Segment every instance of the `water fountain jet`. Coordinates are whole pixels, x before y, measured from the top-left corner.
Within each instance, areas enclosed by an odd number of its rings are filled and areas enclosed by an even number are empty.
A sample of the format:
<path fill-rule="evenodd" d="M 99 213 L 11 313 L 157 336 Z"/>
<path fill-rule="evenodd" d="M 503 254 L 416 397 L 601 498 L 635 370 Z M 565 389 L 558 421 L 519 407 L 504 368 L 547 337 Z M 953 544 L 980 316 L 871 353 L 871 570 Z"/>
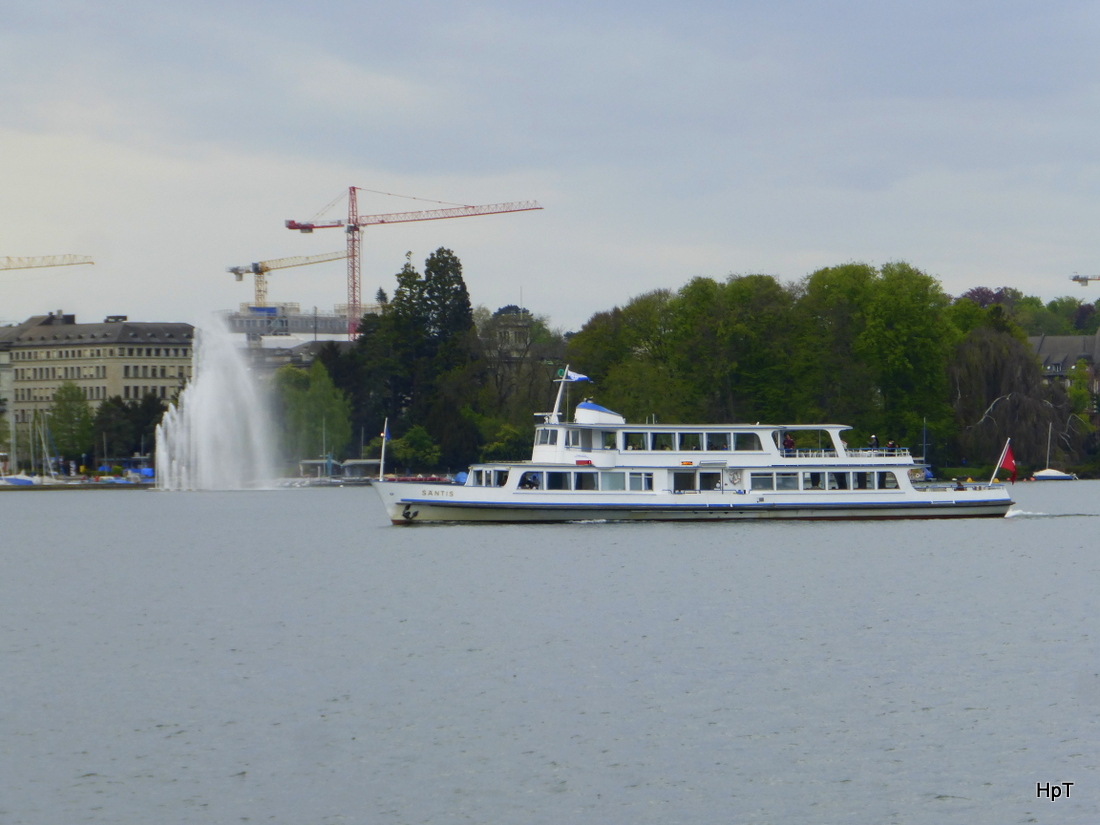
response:
<path fill-rule="evenodd" d="M 268 410 L 261 392 L 227 330 L 216 323 L 211 328 L 197 330 L 194 378 L 181 394 L 177 405 L 166 411 L 156 430 L 156 476 L 158 490 L 231 490 L 260 488 L 271 485 L 275 477 L 273 457 L 275 446 Z"/>

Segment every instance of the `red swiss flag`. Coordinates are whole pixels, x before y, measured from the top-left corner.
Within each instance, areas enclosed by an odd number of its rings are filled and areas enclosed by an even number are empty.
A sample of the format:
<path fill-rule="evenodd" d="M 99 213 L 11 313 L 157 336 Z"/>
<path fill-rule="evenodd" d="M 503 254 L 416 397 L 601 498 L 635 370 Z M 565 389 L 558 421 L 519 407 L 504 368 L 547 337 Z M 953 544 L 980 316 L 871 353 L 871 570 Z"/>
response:
<path fill-rule="evenodd" d="M 1004 456 L 998 468 L 1004 469 L 1011 473 L 1010 480 L 1013 484 L 1015 482 L 1017 473 L 1016 470 L 1016 463 L 1012 451 L 1011 446 L 1006 446 Z"/>

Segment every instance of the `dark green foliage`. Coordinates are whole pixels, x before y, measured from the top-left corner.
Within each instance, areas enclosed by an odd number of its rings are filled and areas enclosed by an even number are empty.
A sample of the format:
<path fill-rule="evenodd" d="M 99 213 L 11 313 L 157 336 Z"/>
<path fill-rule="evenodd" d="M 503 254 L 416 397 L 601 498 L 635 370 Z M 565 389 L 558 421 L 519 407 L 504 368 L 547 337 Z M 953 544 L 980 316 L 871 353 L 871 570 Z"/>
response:
<path fill-rule="evenodd" d="M 48 419 L 51 436 L 60 455 L 68 459 L 79 459 L 83 455 L 90 453 L 93 445 L 93 418 L 91 409 L 83 392 L 76 384 L 67 381 L 55 392 Z"/>
<path fill-rule="evenodd" d="M 1029 347 L 1011 335 L 984 326 L 968 333 L 955 349 L 948 370 L 951 399 L 957 427 L 960 458 L 969 458 L 977 463 L 998 455 L 1006 440 L 1011 437 L 1016 459 L 1034 467 L 1044 463 L 1049 423 L 1053 425 L 1055 457 L 1079 460 L 1090 427 L 1075 415 L 1063 387 L 1042 382 L 1039 366 Z"/>
<path fill-rule="evenodd" d="M 596 380 L 596 400 L 638 421 L 653 415 L 665 422 L 747 421 L 851 423 L 850 443 L 864 443 L 871 433 L 916 447 L 926 431 L 938 461 L 967 454 L 978 461 L 998 452 L 1008 429 L 1016 431 L 1026 456 L 1045 440 L 1045 423 L 1055 417 L 1067 454 L 1079 455 L 1086 427 L 1066 401 L 1064 391 L 1044 386 L 1020 321 L 1020 313 L 1034 310 L 1032 299 L 1013 289 L 975 289 L 953 303 L 933 277 L 905 263 L 891 263 L 879 268 L 855 262 L 814 272 L 797 285 L 785 286 L 765 275 L 731 277 L 724 283 L 695 278 L 674 294 L 662 290 L 637 297 L 622 307 L 596 314 L 568 344 L 566 361 Z M 1010 395 L 1011 416 L 983 420 L 983 412 L 1001 395 Z M 1069 317 L 1072 302 L 1054 302 L 1042 312 Z M 1082 385 L 1075 394 L 1077 409 L 1086 404 L 1087 388 Z M 1095 314 L 1076 307 L 1074 317 L 1088 324 Z"/>
<path fill-rule="evenodd" d="M 350 400 L 353 433 L 379 434 L 387 417 L 394 440 L 406 438 L 413 427 L 421 426 L 438 454 L 430 463 L 441 469 L 459 470 L 478 458 L 486 444 L 511 445 L 513 437 L 499 437 L 505 424 L 529 435 L 533 410 L 546 407 L 551 378 L 561 359 L 561 336 L 547 329 L 545 321 L 516 306 L 506 307 L 493 316 L 481 309 L 477 324 L 462 273 L 462 264 L 451 250 L 439 248 L 426 259 L 422 276 L 411 262 L 411 252 L 396 277 L 397 286 L 379 314 L 363 316 L 357 339 L 349 350 L 326 347 L 318 354 L 336 385 Z M 422 463 L 432 454 L 422 452 L 418 460 Z"/>
<path fill-rule="evenodd" d="M 925 419 L 937 428 L 950 420 L 950 409 L 946 402 L 945 366 L 957 333 L 947 320 L 946 309 L 950 300 L 936 280 L 903 262 L 883 266 L 880 278 L 872 282 L 866 304 L 866 325 L 855 347 L 869 368 L 878 393 L 872 426 L 897 440 L 909 443 L 920 434 Z"/>
<path fill-rule="evenodd" d="M 594 381 L 568 387 L 570 407 L 586 395 L 635 421 L 845 423 L 854 426 L 848 443 L 864 444 L 871 433 L 916 448 L 926 430 L 932 456 L 939 465 L 966 457 L 973 464 L 993 461 L 1009 434 L 1023 463 L 1045 459 L 1046 425 L 1052 422 L 1061 458 L 1080 461 L 1088 449 L 1090 397 L 1086 366 L 1075 371 L 1072 391 L 1045 385 L 1025 337 L 1028 333 L 1090 334 L 1100 322 L 1095 306 L 1068 297 L 1045 303 L 1011 288 L 975 287 L 953 302 L 934 278 L 903 262 L 877 268 L 860 262 L 824 268 L 791 285 L 764 275 L 731 276 L 723 282 L 697 277 L 675 292 L 659 289 L 592 316 L 578 333 L 563 336 L 519 305 L 472 311 L 459 260 L 450 250 L 439 249 L 425 261 L 423 277 L 407 258 L 381 314 L 364 316 L 353 348 L 326 347 L 319 355 L 336 385 L 351 401 L 353 431 L 376 436 L 388 416 L 398 452 L 420 468 L 459 469 L 472 460 L 524 458 L 530 447 L 533 413 L 548 410 L 554 401 L 554 372 L 567 363 Z"/>
<path fill-rule="evenodd" d="M 434 469 L 439 462 L 441 454 L 440 448 L 432 439 L 426 428 L 420 425 L 413 425 L 403 437 L 390 441 L 387 447 L 388 456 L 392 456 L 393 464 L 408 471 L 429 470 Z"/>
<path fill-rule="evenodd" d="M 351 438 L 350 405 L 344 393 L 336 387 L 322 360 L 318 357 L 308 371 L 290 366 L 281 367 L 275 374 L 275 386 L 283 432 L 284 453 L 292 460 L 320 458 L 331 455 L 337 458 L 344 458 L 344 450 Z"/>
<path fill-rule="evenodd" d="M 155 429 L 162 419 L 165 408 L 162 401 L 151 393 L 139 400 L 125 401 L 119 395 L 106 399 L 99 404 L 92 422 L 93 437 L 92 451 L 100 462 L 105 458 L 128 458 L 136 453 L 143 454 L 152 453 L 155 447 Z"/>
<path fill-rule="evenodd" d="M 134 428 L 130 412 L 130 403 L 123 400 L 121 396 L 113 396 L 102 401 L 97 409 L 93 422 L 94 438 L 94 450 L 99 460 L 128 457 L 132 452 Z"/>
<path fill-rule="evenodd" d="M 877 277 L 876 271 L 868 265 L 855 263 L 819 270 L 802 281 L 792 316 L 795 371 L 789 385 L 797 401 L 796 421 L 806 423 L 828 421 L 848 423 L 857 421 L 877 404 L 871 364 L 866 362 L 858 351 L 866 328 L 866 316 L 871 289 Z"/>

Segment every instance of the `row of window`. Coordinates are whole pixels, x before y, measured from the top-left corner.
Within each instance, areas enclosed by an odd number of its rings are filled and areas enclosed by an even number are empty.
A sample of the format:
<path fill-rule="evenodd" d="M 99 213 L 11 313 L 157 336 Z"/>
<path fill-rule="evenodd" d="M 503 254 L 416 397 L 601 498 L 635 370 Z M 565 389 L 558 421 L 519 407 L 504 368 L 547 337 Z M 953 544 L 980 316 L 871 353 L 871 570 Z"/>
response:
<path fill-rule="evenodd" d="M 16 380 L 81 380 L 89 378 L 107 378 L 107 365 L 94 365 L 90 367 L 53 367 L 21 368 L 14 371 Z M 175 367 L 160 365 L 123 365 L 123 378 L 166 378 L 191 376 L 191 368 L 180 365 Z"/>
<path fill-rule="evenodd" d="M 14 401 L 19 402 L 52 402 L 56 388 L 19 388 L 14 391 Z M 106 386 L 84 386 L 80 388 L 88 400 L 102 400 L 107 397 Z"/>
<path fill-rule="evenodd" d="M 159 377 L 161 378 L 182 377 L 190 375 L 190 367 L 177 366 L 174 371 L 172 367 L 162 365 L 158 366 L 140 365 L 124 365 L 123 370 L 123 377 L 126 378 L 150 377 L 155 378 Z"/>
<path fill-rule="evenodd" d="M 96 358 L 104 357 L 104 353 L 109 357 L 114 357 L 114 349 L 104 350 L 96 347 L 96 349 L 78 350 L 37 350 L 33 351 L 21 350 L 14 350 L 11 355 L 12 360 L 37 360 L 41 358 L 47 360 L 51 359 Z"/>
<path fill-rule="evenodd" d="M 749 489 L 753 491 L 896 490 L 899 486 L 896 474 L 890 471 L 808 471 L 804 472 L 750 472 Z M 525 471 L 517 482 L 519 489 L 540 490 L 617 491 L 653 491 L 653 472 L 579 471 Z M 674 492 L 708 491 L 724 489 L 722 471 L 673 471 L 672 488 Z M 473 486 L 502 487 L 508 482 L 508 470 L 474 470 Z M 732 471 L 728 489 L 739 488 L 740 472 Z"/>
<path fill-rule="evenodd" d="M 52 403 L 57 388 L 17 388 L 14 392 L 14 401 L 19 402 L 33 402 Z M 124 398 L 129 399 L 139 399 L 149 393 L 163 399 L 168 397 L 166 386 L 128 386 L 123 386 Z M 103 386 L 81 386 L 80 388 L 87 400 L 103 400 L 107 398 L 107 388 Z"/>
<path fill-rule="evenodd" d="M 639 432 L 595 431 L 576 429 L 566 429 L 564 446 L 588 451 L 593 449 L 657 451 L 762 451 L 763 447 L 758 434 L 754 432 L 679 432 L 671 431 Z M 536 445 L 554 446 L 558 444 L 558 428 L 539 428 L 536 434 Z"/>
<path fill-rule="evenodd" d="M 167 399 L 167 386 L 138 386 L 124 385 L 123 390 L 124 390 L 123 399 L 140 399 L 150 394 L 163 399 Z"/>
<path fill-rule="evenodd" d="M 653 472 L 585 471 L 529 471 L 523 473 L 518 483 L 519 489 L 543 490 L 622 491 L 629 489 L 635 491 L 653 490 Z M 475 470 L 473 476 L 473 486 L 501 487 L 507 483 L 509 473 L 505 470 Z"/>
<path fill-rule="evenodd" d="M 894 472 L 884 471 L 872 472 L 868 471 L 846 472 L 822 471 L 818 472 L 751 472 L 750 490 L 755 491 L 839 490 L 853 490 L 898 489 L 898 481 Z"/>
<path fill-rule="evenodd" d="M 115 348 L 105 349 L 95 349 L 61 350 L 36 350 L 32 351 L 16 350 L 12 352 L 12 360 L 65 359 L 99 358 L 104 357 L 115 357 Z M 190 357 L 190 347 L 126 347 L 118 349 L 118 357 L 162 357 L 185 358 Z"/>
<path fill-rule="evenodd" d="M 79 380 L 87 378 L 104 378 L 108 375 L 106 366 L 100 365 L 89 367 L 68 367 L 30 368 L 16 369 L 16 380 L 58 380 Z"/>

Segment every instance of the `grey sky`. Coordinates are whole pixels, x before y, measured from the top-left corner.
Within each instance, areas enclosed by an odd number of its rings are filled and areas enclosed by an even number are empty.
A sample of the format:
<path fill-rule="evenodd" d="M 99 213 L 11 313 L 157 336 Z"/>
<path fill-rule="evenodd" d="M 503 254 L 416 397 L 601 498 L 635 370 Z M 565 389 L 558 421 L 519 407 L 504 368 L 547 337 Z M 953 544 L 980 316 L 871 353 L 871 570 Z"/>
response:
<path fill-rule="evenodd" d="M 578 328 L 591 314 L 656 287 L 676 288 L 692 277 L 762 272 L 793 281 L 820 267 L 858 259 L 878 264 L 902 258 L 938 277 L 952 294 L 976 285 L 1012 286 L 1048 299 L 1064 294 L 1095 297 L 1067 280 L 1073 272 L 1100 274 L 1097 129 L 1100 6 L 1093 3 L 603 3 L 384 3 L 194 2 L 167 7 L 129 2 L 45 2 L 8 7 L 0 40 L 1 255 L 91 254 L 96 267 L 0 273 L 0 317 L 8 321 L 62 307 L 88 321 L 112 312 L 143 319 L 197 321 L 249 298 L 249 284 L 236 284 L 224 267 L 256 260 L 338 249 L 343 236 L 334 230 L 306 236 L 283 229 L 286 218 L 308 219 L 349 185 L 472 204 L 537 198 L 542 212 L 373 228 L 365 232 L 363 293 L 391 287 L 408 249 L 418 264 L 437 246 L 450 246 L 462 259 L 473 300 L 491 308 L 520 301 L 564 328 Z M 345 299 L 343 264 L 331 263 L 271 275 L 270 299 L 326 308 Z M 362 213 L 420 208 L 413 202 L 362 195 Z"/>

